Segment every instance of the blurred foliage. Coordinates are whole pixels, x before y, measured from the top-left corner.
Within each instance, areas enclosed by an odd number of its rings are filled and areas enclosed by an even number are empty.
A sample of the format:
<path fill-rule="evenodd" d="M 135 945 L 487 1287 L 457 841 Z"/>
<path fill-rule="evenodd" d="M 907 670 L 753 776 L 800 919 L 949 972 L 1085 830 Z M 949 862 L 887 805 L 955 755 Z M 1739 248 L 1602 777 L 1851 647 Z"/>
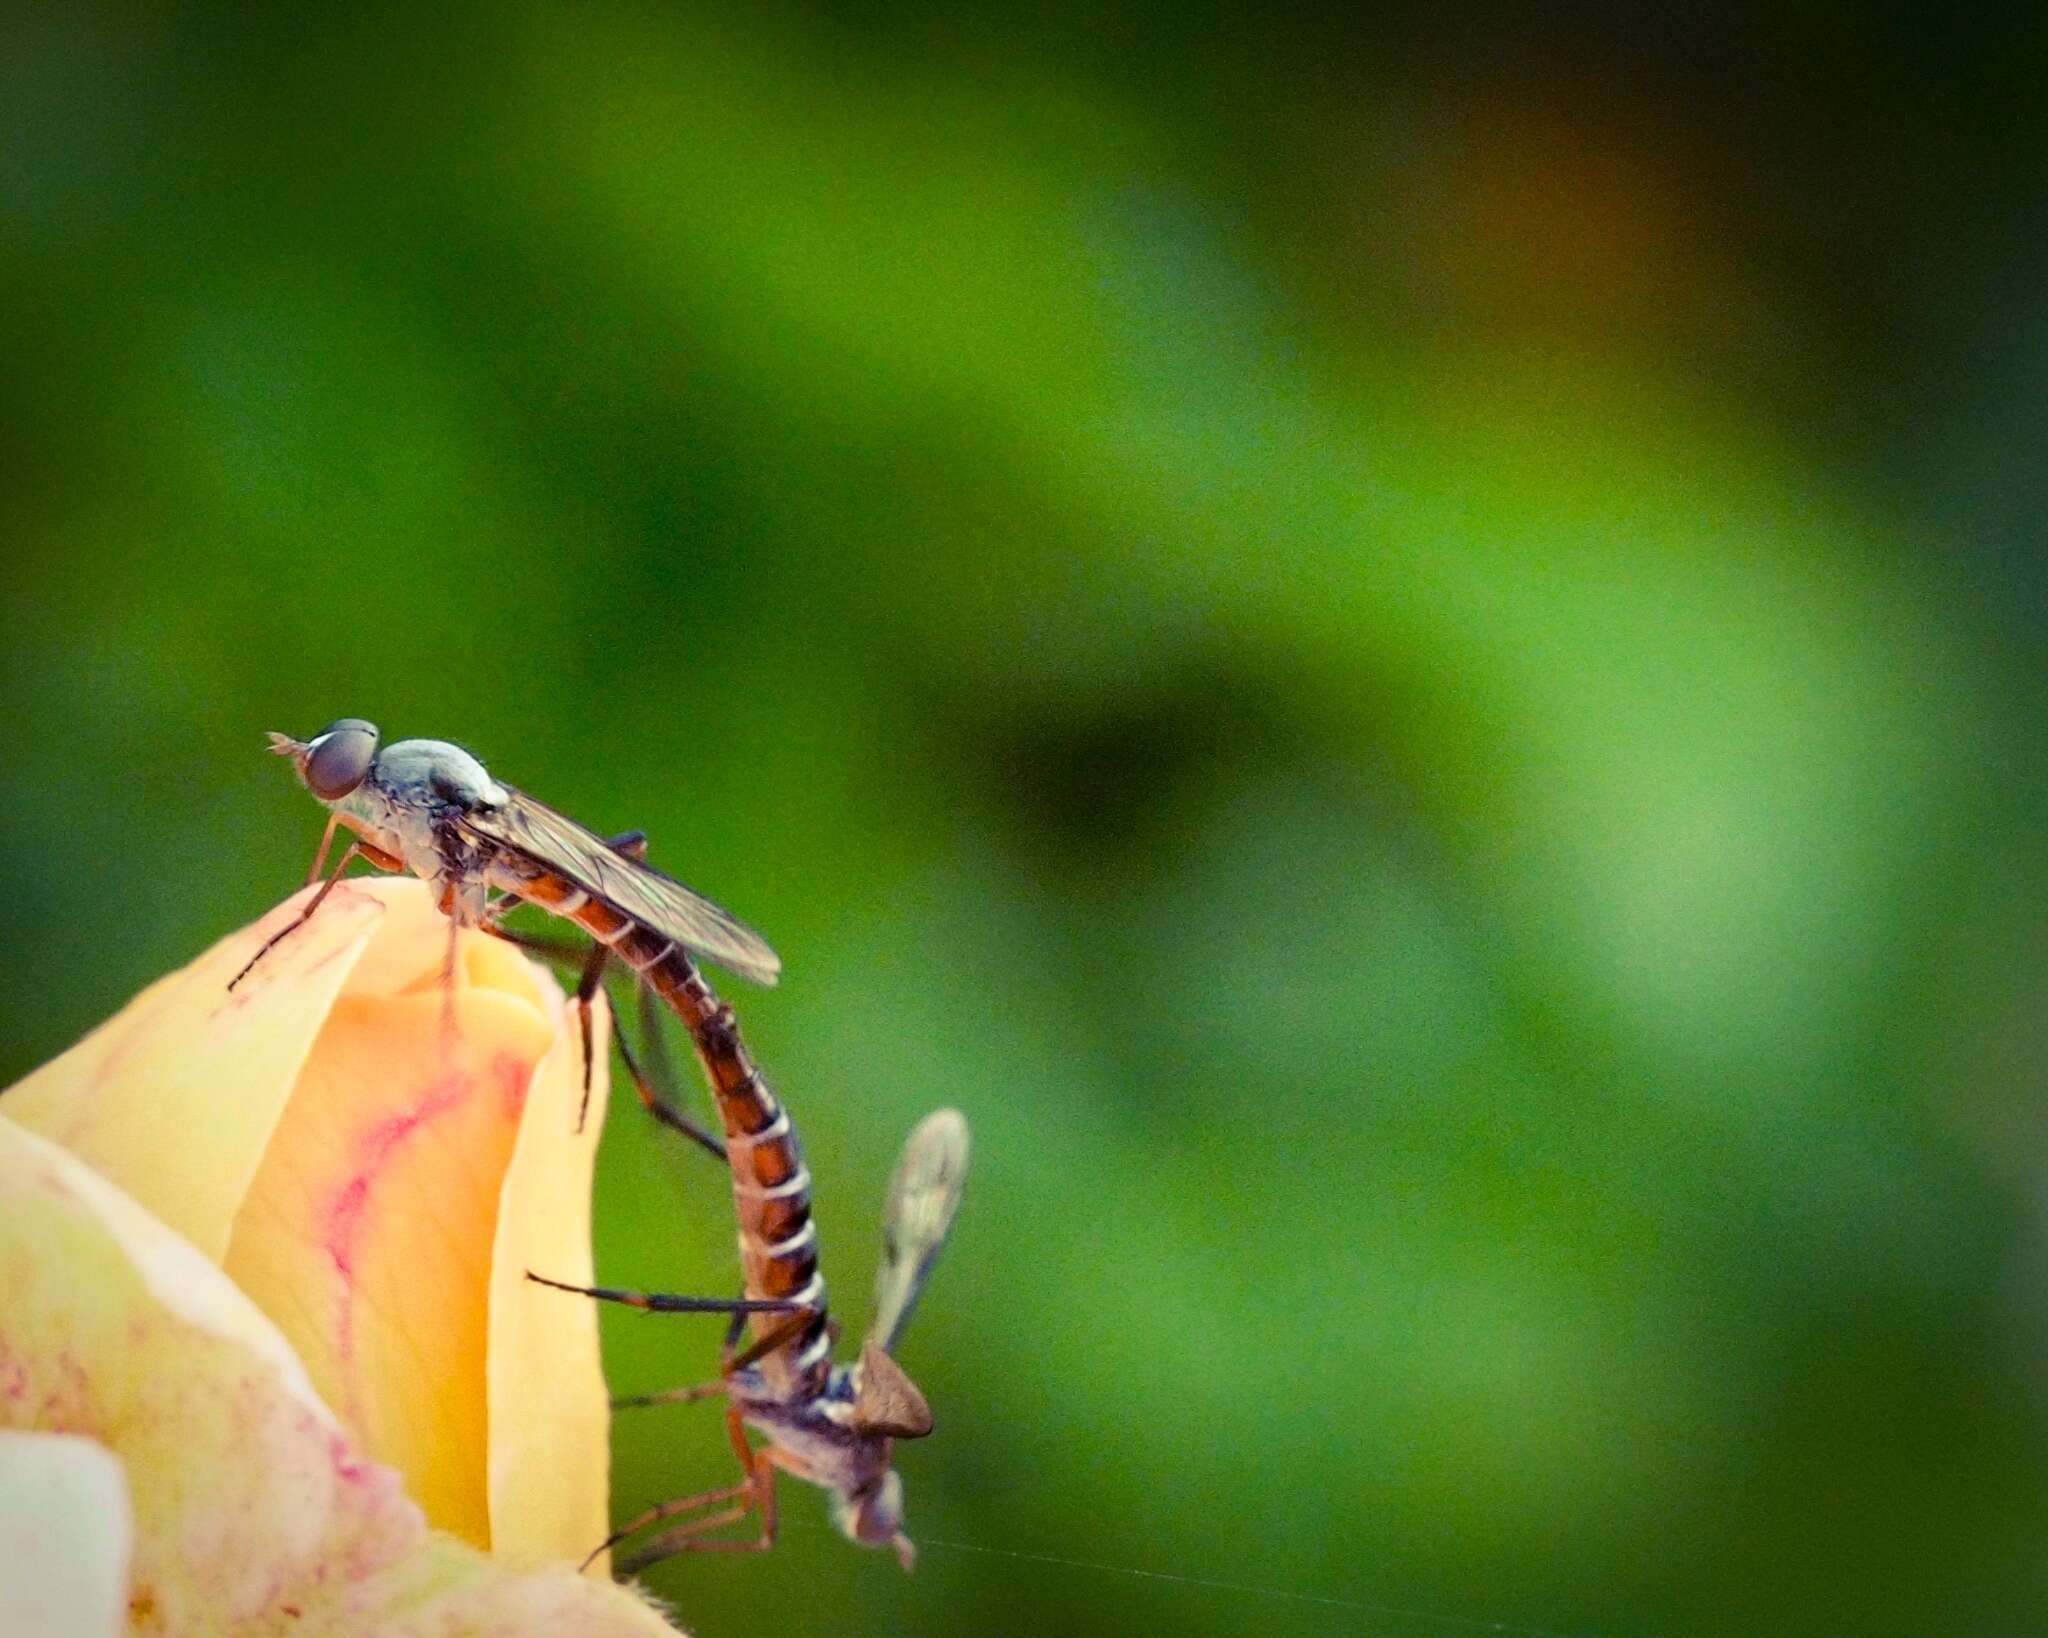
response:
<path fill-rule="evenodd" d="M 938 1409 L 939 1435 L 902 1453 L 918 1575 L 841 1543 L 795 1485 L 773 1555 L 671 1563 L 652 1577 L 699 1632 L 1446 1631 L 1460 1619 L 1563 1632 L 2039 1630 L 2048 1620 L 2048 1221 L 2043 1218 L 2043 801 L 2042 124 L 2027 23 L 1936 32 L 1765 12 L 1304 11 L 1053 8 L 983 37 L 936 13 L 604 5 L 451 15 L 69 10 L 14 20 L 0 65 L 0 494 L 8 1079 L 297 883 L 318 817 L 259 737 L 352 714 L 471 745 L 501 774 L 605 828 L 647 827 L 659 859 L 769 932 L 788 963 L 781 990 L 732 996 L 809 1141 L 834 1292 L 857 1328 L 893 1149 L 924 1109 L 959 1102 L 978 1144 L 968 1207 L 903 1354 Z M 729 1207 L 717 1174 L 622 1119 L 603 1157 L 600 1266 L 609 1279 L 700 1292 L 732 1283 Z M 714 1418 L 677 1408 L 618 1425 L 620 1510 L 725 1479 Z M 714 1326 L 607 1316 L 612 1378 L 626 1392 L 706 1375 Z"/>

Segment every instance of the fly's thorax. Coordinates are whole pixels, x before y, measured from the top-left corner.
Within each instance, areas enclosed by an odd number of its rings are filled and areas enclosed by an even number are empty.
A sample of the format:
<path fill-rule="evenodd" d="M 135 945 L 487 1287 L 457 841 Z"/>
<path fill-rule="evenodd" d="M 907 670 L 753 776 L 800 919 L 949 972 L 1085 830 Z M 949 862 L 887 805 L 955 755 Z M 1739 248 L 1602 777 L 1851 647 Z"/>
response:
<path fill-rule="evenodd" d="M 327 804 L 345 825 L 383 852 L 396 856 L 439 895 L 452 884 L 458 920 L 470 925 L 480 919 L 484 896 L 483 861 L 449 822 L 452 817 L 503 794 L 473 757 L 459 748 L 439 741 L 412 740 L 385 747 L 378 755 L 369 777 L 348 794 Z"/>
<path fill-rule="evenodd" d="M 467 810 L 497 806 L 507 800 L 507 793 L 490 775 L 478 759 L 457 745 L 437 740 L 411 739 L 385 746 L 379 753 L 369 782 L 379 786 L 399 805 L 426 808 L 458 807 Z"/>

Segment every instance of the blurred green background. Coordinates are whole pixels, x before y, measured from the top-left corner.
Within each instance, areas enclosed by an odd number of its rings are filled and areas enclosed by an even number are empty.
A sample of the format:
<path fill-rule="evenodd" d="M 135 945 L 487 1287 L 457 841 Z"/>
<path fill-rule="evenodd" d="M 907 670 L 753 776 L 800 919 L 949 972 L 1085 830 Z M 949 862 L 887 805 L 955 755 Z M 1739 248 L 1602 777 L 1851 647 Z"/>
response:
<path fill-rule="evenodd" d="M 0 43 L 0 764 L 6 971 L 0 1085 L 300 882 L 319 816 L 260 739 L 350 714 L 471 745 L 500 774 L 604 828 L 647 827 L 657 858 L 768 932 L 788 963 L 780 990 L 727 989 L 808 1139 L 834 1292 L 857 1328 L 896 1144 L 928 1107 L 961 1104 L 978 1145 L 961 1225 L 902 1351 L 940 1426 L 902 1456 L 918 1574 L 838 1540 L 814 1491 L 790 1485 L 773 1555 L 672 1562 L 651 1578 L 698 1633 L 1435 1633 L 1491 1621 L 1562 1634 L 2048 1631 L 2048 1077 L 2043 639 L 2048 218 L 2036 22 L 1923 28 L 1751 7 L 1678 19 L 1613 9 L 1050 7 L 984 31 L 926 8 L 599 5 L 418 17 L 412 9 L 15 12 Z M 617 1282 L 716 1292 L 731 1282 L 729 1203 L 712 1169 L 623 1117 L 603 1151 L 599 1268 Z M 727 1477 L 714 1413 L 682 1407 L 618 1424 L 619 1510 Z M 717 1323 L 607 1315 L 609 1370 L 622 1392 L 705 1376 Z"/>

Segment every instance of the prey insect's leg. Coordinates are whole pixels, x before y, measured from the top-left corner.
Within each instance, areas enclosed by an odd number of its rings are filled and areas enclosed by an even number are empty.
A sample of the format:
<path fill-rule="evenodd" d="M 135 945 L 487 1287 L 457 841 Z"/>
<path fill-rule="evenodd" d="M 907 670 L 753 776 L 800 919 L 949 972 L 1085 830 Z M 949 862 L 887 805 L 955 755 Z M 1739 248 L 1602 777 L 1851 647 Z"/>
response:
<path fill-rule="evenodd" d="M 266 940 L 229 982 L 227 988 L 231 993 L 267 953 L 285 938 L 305 925 L 341 878 L 349 863 L 359 855 L 376 857 L 358 841 L 352 841 L 334 870 L 296 919 Z"/>
<path fill-rule="evenodd" d="M 646 1526 L 674 1516 L 718 1503 L 746 1497 L 744 1503 L 691 1523 L 686 1530 L 701 1530 L 719 1527 L 744 1517 L 752 1505 L 753 1481 L 750 1473 L 738 1483 L 661 1503 L 647 1509 L 611 1534 L 587 1555 L 579 1568 L 587 1568 L 592 1560 Z M 641 1554 L 632 1561 L 636 1568 L 640 1565 Z M 620 1574 L 634 1573 L 622 1566 Z"/>
<path fill-rule="evenodd" d="M 695 1520 L 657 1535 L 617 1566 L 619 1575 L 632 1576 L 673 1554 L 688 1551 L 754 1552 L 768 1550 L 774 1543 L 777 1525 L 774 1480 L 776 1465 L 769 1450 L 752 1451 L 746 1442 L 738 1409 L 727 1409 L 728 1431 L 737 1451 L 741 1452 L 748 1481 L 741 1487 L 749 1492 L 746 1502 L 720 1513 Z M 705 1532 L 741 1518 L 755 1507 L 761 1512 L 761 1532 L 753 1539 L 708 1537 Z"/>
<path fill-rule="evenodd" d="M 723 1378 L 712 1382 L 662 1390 L 646 1394 L 615 1397 L 610 1401 L 612 1409 L 646 1408 L 670 1404 L 692 1403 L 725 1394 L 729 1386 Z"/>
<path fill-rule="evenodd" d="M 762 1463 L 746 1439 L 742 1418 L 736 1407 L 728 1406 L 725 1421 L 729 1439 L 741 1466 L 742 1478 L 736 1485 L 654 1505 L 614 1531 L 596 1551 L 604 1551 L 654 1523 L 721 1501 L 738 1500 L 738 1504 L 665 1533 L 661 1541 L 692 1537 L 740 1519 L 761 1500 Z M 652 1560 L 636 1554 L 632 1565 L 637 1568 Z M 622 1573 L 633 1573 L 622 1567 Z"/>
<path fill-rule="evenodd" d="M 779 1309 L 786 1313 L 786 1318 L 770 1328 L 745 1349 L 724 1359 L 721 1372 L 729 1376 L 797 1338 L 817 1316 L 817 1309 L 785 1299 L 762 1302 L 763 1309 Z"/>
<path fill-rule="evenodd" d="M 557 1290 L 654 1312 L 708 1312 L 741 1314 L 798 1312 L 807 1316 L 814 1311 L 787 1299 L 707 1298 L 658 1293 L 648 1293 L 619 1288 L 592 1287 L 557 1281 L 528 1271 L 526 1277 L 529 1281 Z"/>
<path fill-rule="evenodd" d="M 710 1383 L 659 1391 L 653 1394 L 613 1398 L 612 1409 L 638 1408 L 662 1404 L 692 1402 L 728 1392 L 730 1374 L 735 1368 L 732 1362 L 746 1323 L 746 1316 L 736 1311 L 731 1317 L 720 1351 L 722 1376 L 718 1380 Z"/>

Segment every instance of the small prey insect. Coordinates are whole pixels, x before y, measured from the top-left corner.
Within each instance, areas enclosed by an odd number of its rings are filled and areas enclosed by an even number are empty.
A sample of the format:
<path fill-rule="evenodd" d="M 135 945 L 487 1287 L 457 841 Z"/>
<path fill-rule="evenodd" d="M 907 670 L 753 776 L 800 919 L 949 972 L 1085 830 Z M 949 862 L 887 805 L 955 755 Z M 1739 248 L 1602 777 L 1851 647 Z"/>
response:
<path fill-rule="evenodd" d="M 595 1550 L 604 1551 L 664 1520 L 684 1519 L 648 1539 L 618 1564 L 628 1576 L 674 1554 L 694 1550 L 749 1551 L 772 1547 L 778 1522 L 773 1479 L 778 1468 L 827 1490 L 836 1526 L 857 1544 L 893 1547 L 905 1571 L 914 1566 L 915 1549 L 902 1527 L 903 1483 L 891 1466 L 895 1439 L 925 1437 L 934 1425 L 926 1400 L 891 1355 L 957 1211 L 969 1157 L 968 1125 L 957 1109 L 939 1109 L 919 1123 L 906 1142 L 889 1188 L 873 1321 L 855 1364 L 835 1364 L 828 1358 L 834 1330 L 827 1317 L 808 1199 L 809 1174 L 797 1157 L 787 1115 L 753 1072 L 750 1094 L 720 1097 L 732 1159 L 747 1302 L 734 1306 L 718 1381 L 615 1401 L 620 1409 L 725 1397 L 728 1436 L 744 1470 L 738 1483 L 658 1504 L 625 1524 Z M 529 1273 L 529 1278 L 557 1289 L 656 1311 L 702 1311 L 718 1301 L 566 1284 Z M 708 1533 L 743 1519 L 758 1511 L 758 1535 L 738 1538 Z M 756 1337 L 743 1351 L 737 1345 L 750 1311 Z M 779 1298 L 793 1311 L 776 1317 L 764 1312 Z M 748 1426 L 765 1436 L 759 1448 L 748 1443 Z M 756 1180 L 764 1171 L 782 1180 L 765 1186 Z"/>

